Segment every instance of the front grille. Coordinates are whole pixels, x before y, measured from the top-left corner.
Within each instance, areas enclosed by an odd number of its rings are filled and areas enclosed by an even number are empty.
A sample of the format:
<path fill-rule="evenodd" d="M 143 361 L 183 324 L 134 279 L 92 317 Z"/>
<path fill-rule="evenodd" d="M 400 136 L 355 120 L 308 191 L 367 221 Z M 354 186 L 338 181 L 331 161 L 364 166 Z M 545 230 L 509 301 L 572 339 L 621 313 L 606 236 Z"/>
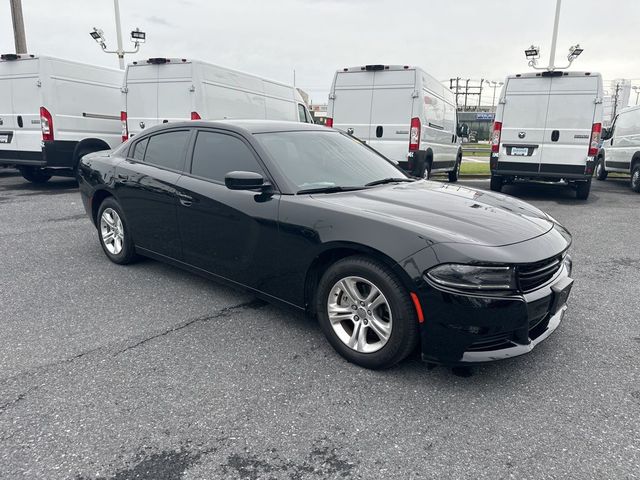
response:
<path fill-rule="evenodd" d="M 527 292 L 534 290 L 545 284 L 552 279 L 561 267 L 563 259 L 562 254 L 536 263 L 517 265 L 516 272 L 519 286 L 522 291 Z"/>

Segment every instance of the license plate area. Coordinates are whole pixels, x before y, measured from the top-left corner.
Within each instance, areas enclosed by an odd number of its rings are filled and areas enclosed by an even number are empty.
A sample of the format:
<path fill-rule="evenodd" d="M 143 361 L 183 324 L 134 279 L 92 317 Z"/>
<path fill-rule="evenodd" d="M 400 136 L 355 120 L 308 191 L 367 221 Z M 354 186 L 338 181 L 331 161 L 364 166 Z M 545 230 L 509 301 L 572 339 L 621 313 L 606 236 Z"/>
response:
<path fill-rule="evenodd" d="M 0 131 L 0 144 L 7 144 L 11 143 L 13 136 L 13 132 L 4 132 Z"/>
<path fill-rule="evenodd" d="M 551 287 L 553 295 L 550 311 L 553 316 L 565 305 L 570 294 L 573 283 L 573 280 L 567 277 L 565 277 L 559 281 Z"/>
<path fill-rule="evenodd" d="M 528 157 L 532 156 L 535 150 L 539 146 L 535 145 L 505 145 L 507 155 L 512 156 Z"/>

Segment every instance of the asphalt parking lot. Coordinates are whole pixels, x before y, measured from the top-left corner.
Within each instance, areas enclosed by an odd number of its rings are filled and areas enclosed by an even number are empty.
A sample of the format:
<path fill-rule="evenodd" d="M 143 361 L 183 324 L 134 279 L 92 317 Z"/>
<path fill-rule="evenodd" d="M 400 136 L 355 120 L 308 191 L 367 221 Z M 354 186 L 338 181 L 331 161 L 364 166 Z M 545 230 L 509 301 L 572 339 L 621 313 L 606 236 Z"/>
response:
<path fill-rule="evenodd" d="M 640 251 L 639 247 L 640 196 L 629 189 L 627 180 L 595 181 L 588 202 L 576 201 L 572 191 L 554 186 L 507 185 L 505 192 L 535 203 L 568 227 L 574 235 L 573 255 L 575 283 L 568 312 L 558 331 L 526 357 L 475 368 L 471 377 L 461 377 L 442 367 L 430 370 L 415 357 L 388 371 L 373 372 L 351 365 L 334 353 L 313 320 L 150 259 L 125 268 L 110 263 L 101 250 L 94 229 L 84 212 L 74 181 L 58 178 L 43 186 L 29 184 L 13 171 L 0 169 L 0 479 L 298 479 L 591 478 L 640 479 Z M 465 180 L 461 185 L 488 188 L 488 180 Z"/>

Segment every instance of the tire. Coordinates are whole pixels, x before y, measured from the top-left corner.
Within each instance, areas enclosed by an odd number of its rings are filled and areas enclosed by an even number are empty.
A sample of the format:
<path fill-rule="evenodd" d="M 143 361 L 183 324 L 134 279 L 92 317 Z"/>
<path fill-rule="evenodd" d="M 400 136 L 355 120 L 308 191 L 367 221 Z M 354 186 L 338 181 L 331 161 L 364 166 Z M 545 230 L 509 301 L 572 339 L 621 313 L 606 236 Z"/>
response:
<path fill-rule="evenodd" d="M 45 172 L 43 169 L 35 167 L 21 167 L 20 170 L 22 176 L 28 181 L 35 184 L 42 184 L 47 182 L 51 177 L 51 175 Z"/>
<path fill-rule="evenodd" d="M 462 159 L 463 158 L 459 157 L 456 159 L 456 163 L 453 171 L 448 172 L 448 179 L 450 183 L 454 183 L 458 181 L 459 178 Z"/>
<path fill-rule="evenodd" d="M 631 187 L 633 191 L 640 193 L 640 163 L 638 163 L 634 165 L 631 175 Z"/>
<path fill-rule="evenodd" d="M 604 159 L 604 157 L 598 157 L 598 162 L 596 166 L 596 176 L 597 180 L 602 181 L 606 180 L 608 173 L 605 168 Z"/>
<path fill-rule="evenodd" d="M 137 260 L 138 256 L 135 251 L 134 243 L 123 212 L 117 201 L 112 197 L 107 197 L 102 203 L 98 209 L 97 222 L 97 227 L 99 240 L 105 254 L 111 261 L 117 264 L 123 265 L 131 263 Z M 110 237 L 114 241 L 107 241 Z"/>
<path fill-rule="evenodd" d="M 502 177 L 501 176 L 493 175 L 492 173 L 490 181 L 490 190 L 497 192 L 501 192 L 504 182 Z"/>
<path fill-rule="evenodd" d="M 576 188 L 576 198 L 580 200 L 585 200 L 589 197 L 592 179 L 590 178 L 586 181 L 582 181 L 577 183 Z"/>
<path fill-rule="evenodd" d="M 418 322 L 416 312 L 409 293 L 396 276 L 387 266 L 371 258 L 363 256 L 352 256 L 338 261 L 329 267 L 320 280 L 316 294 L 316 309 L 320 326 L 332 347 L 348 361 L 369 369 L 381 369 L 390 367 L 405 359 L 415 348 L 418 341 Z M 368 294 L 373 294 L 375 289 L 379 293 L 372 301 L 365 298 Z M 343 321 L 330 320 L 330 310 Z M 373 305 L 379 304 L 367 312 L 369 305 L 359 302 L 369 302 Z M 348 345 L 350 340 L 356 341 L 352 347 Z M 384 332 L 379 336 L 377 331 Z M 354 296 L 358 297 L 354 303 Z"/>

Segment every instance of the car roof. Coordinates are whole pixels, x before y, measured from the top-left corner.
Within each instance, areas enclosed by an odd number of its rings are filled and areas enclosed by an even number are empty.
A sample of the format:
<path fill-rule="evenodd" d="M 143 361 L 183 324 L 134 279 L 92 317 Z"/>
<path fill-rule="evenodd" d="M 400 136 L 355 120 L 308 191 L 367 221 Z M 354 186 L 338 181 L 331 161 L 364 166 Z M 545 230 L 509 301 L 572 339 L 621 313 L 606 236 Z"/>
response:
<path fill-rule="evenodd" d="M 333 131 L 325 126 L 298 122 L 269 120 L 225 120 L 211 121 L 197 120 L 195 121 L 186 121 L 166 123 L 142 131 L 139 135 L 149 132 L 158 132 L 169 128 L 194 127 L 201 127 L 218 128 L 235 131 L 241 133 L 249 134 L 273 132 L 296 131 Z"/>

